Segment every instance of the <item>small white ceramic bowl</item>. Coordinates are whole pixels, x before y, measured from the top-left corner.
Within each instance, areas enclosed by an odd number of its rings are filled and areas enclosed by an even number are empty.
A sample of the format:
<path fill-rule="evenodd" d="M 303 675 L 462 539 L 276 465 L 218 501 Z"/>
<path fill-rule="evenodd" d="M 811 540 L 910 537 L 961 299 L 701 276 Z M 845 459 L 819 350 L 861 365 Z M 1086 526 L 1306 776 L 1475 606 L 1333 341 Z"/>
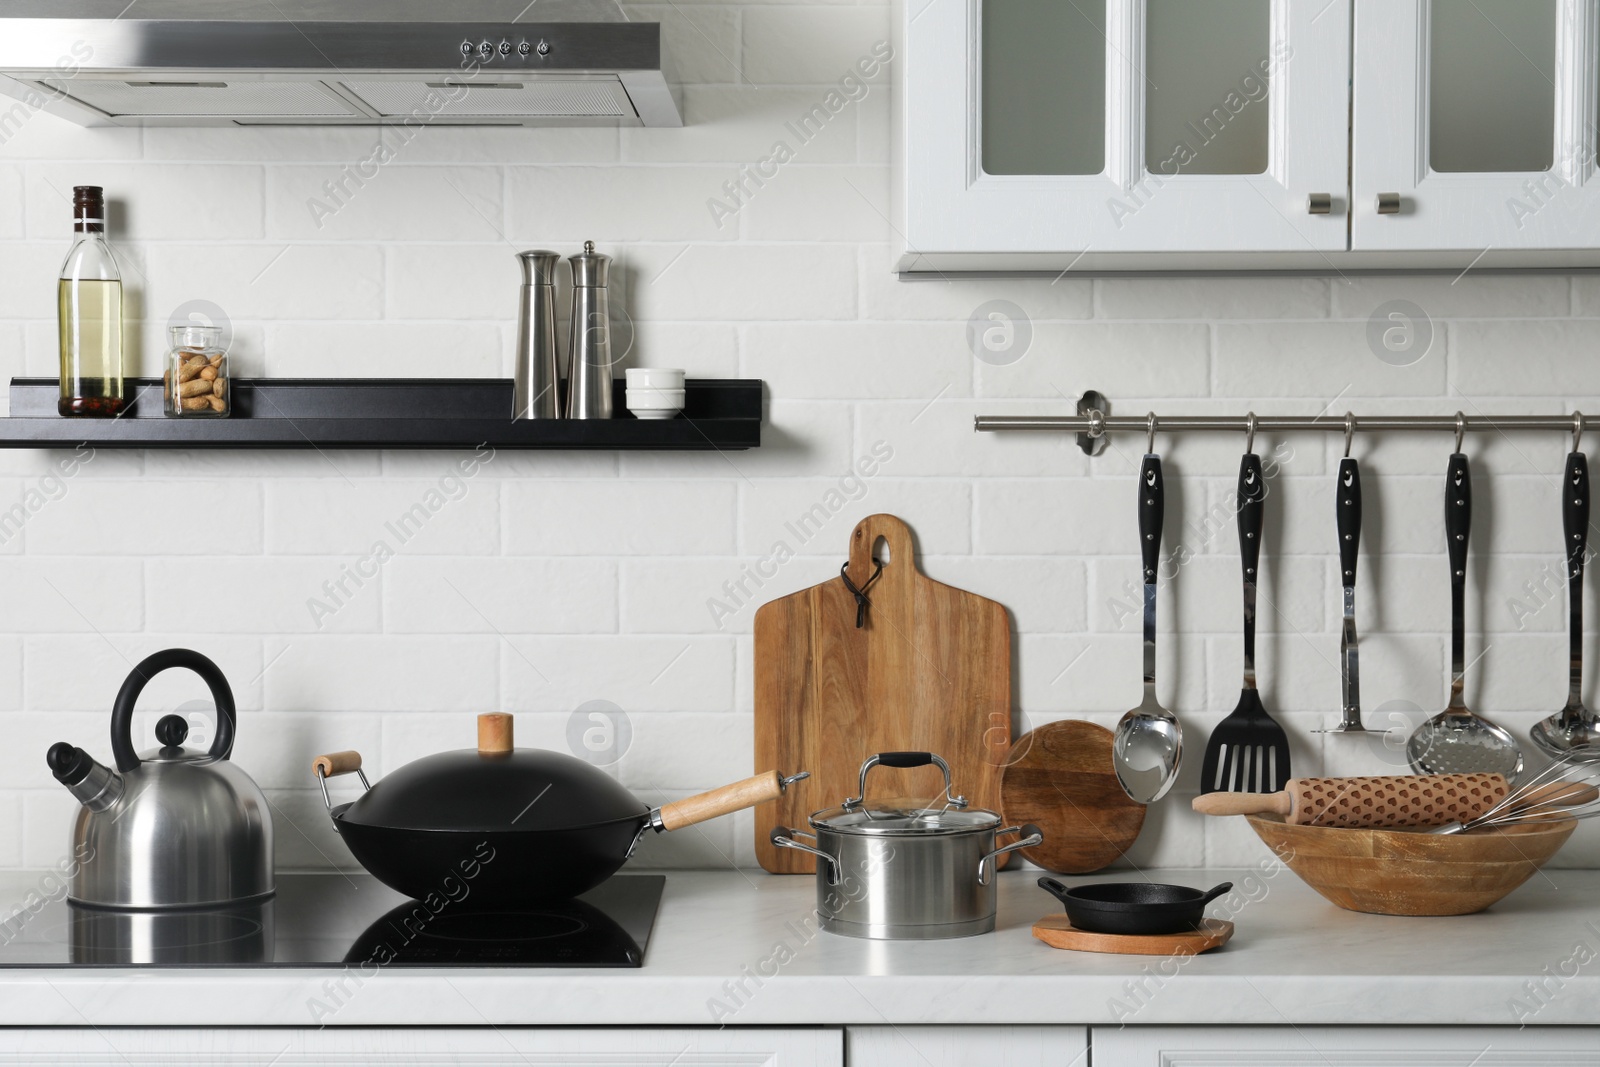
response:
<path fill-rule="evenodd" d="M 625 374 L 627 387 L 631 389 L 639 389 L 643 388 L 669 390 L 682 390 L 685 386 L 685 371 L 681 369 L 661 368 L 627 368 Z"/>
<path fill-rule="evenodd" d="M 682 410 L 684 403 L 684 390 L 650 390 L 628 389 L 625 394 L 625 402 L 630 412 L 640 419 L 666 419 L 674 417 Z"/>

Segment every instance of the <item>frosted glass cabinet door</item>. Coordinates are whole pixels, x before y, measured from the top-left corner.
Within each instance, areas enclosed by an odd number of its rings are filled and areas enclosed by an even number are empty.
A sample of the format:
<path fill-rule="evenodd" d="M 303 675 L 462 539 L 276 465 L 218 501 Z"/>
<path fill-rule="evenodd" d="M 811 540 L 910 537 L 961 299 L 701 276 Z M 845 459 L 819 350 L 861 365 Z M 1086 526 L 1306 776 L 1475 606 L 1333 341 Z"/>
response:
<path fill-rule="evenodd" d="M 1463 265 L 1485 251 L 1600 247 L 1600 175 L 1596 174 L 1594 126 L 1600 111 L 1596 73 L 1597 0 L 1355 0 L 1353 97 L 1352 248 L 1359 250 L 1457 250 Z"/>
<path fill-rule="evenodd" d="M 955 266 L 963 253 L 1010 254 L 1009 266 L 1066 266 L 1082 255 L 1091 267 L 1097 253 L 1341 252 L 1347 245 L 1349 0 L 906 0 L 901 113 L 905 255 L 900 270 Z"/>

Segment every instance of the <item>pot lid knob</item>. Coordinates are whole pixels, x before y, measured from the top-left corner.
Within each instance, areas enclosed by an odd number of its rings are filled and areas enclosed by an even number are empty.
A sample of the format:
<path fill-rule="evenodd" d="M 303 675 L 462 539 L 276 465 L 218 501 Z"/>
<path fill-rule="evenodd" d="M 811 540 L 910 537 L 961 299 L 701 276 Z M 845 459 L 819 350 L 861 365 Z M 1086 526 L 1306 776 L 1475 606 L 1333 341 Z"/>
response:
<path fill-rule="evenodd" d="M 514 749 L 513 730 L 513 715 L 506 713 L 486 713 L 478 715 L 478 750 L 480 755 L 489 756 L 509 755 Z"/>

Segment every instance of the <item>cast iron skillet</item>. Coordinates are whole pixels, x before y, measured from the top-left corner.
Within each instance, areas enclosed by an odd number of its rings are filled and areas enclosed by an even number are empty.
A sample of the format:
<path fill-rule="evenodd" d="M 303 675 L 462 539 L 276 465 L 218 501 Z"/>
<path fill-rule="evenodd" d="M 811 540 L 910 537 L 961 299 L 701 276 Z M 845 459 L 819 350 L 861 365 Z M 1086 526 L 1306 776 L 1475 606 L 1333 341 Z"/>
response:
<path fill-rule="evenodd" d="M 1170 934 L 1197 929 L 1202 921 L 1206 904 L 1232 889 L 1231 881 L 1205 891 L 1180 886 L 1146 883 L 1096 883 L 1069 889 L 1054 878 L 1041 877 L 1037 884 L 1062 901 L 1073 928 L 1087 932 L 1136 935 Z"/>

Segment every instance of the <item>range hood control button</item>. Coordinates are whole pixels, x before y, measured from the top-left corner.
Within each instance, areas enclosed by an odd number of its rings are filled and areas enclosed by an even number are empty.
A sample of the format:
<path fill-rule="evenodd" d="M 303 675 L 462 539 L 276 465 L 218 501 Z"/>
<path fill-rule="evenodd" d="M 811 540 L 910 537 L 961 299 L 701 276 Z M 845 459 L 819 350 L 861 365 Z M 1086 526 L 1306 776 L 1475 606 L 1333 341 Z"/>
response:
<path fill-rule="evenodd" d="M 499 52 L 501 56 L 509 56 L 512 49 L 510 42 L 503 40 L 499 45 Z"/>
<path fill-rule="evenodd" d="M 517 49 L 519 56 L 526 57 L 531 53 L 532 47 L 528 42 L 523 41 L 518 44 Z"/>
<path fill-rule="evenodd" d="M 551 52 L 551 47 L 546 41 L 541 40 L 537 47 L 538 54 L 542 56 L 546 56 Z"/>
<path fill-rule="evenodd" d="M 461 54 L 464 56 L 471 56 L 474 50 L 473 44 L 469 41 L 463 41 L 460 47 Z"/>
<path fill-rule="evenodd" d="M 485 61 L 493 59 L 495 49 L 493 44 L 486 40 L 479 45 L 478 50 L 480 57 Z"/>

